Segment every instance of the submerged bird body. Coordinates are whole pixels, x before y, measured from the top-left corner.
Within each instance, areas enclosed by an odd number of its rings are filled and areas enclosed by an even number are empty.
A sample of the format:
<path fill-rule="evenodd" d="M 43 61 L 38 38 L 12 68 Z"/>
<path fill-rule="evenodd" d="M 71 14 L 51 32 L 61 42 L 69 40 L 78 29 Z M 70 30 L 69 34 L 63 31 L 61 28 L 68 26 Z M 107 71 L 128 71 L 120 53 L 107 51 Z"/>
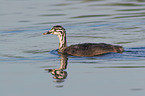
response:
<path fill-rule="evenodd" d="M 124 49 L 123 48 L 122 46 L 114 45 L 103 43 L 84 43 L 80 44 L 72 45 L 68 47 L 67 48 L 66 39 L 66 35 L 65 30 L 62 26 L 56 25 L 58 26 L 55 26 L 49 31 L 45 33 L 43 33 L 44 35 L 49 34 L 51 34 L 58 35 L 60 43 L 59 41 L 59 48 L 58 52 L 62 54 L 65 54 L 75 56 L 94 56 L 101 55 L 107 53 L 114 52 L 118 53 L 122 53 Z"/>

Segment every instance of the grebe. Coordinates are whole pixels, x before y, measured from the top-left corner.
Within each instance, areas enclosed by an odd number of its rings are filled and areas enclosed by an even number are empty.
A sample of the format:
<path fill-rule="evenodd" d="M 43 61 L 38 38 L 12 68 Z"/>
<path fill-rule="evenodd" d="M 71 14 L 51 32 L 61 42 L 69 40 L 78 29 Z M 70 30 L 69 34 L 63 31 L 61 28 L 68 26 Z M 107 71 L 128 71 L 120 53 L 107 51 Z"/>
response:
<path fill-rule="evenodd" d="M 42 34 L 44 35 L 49 34 L 53 34 L 58 36 L 59 38 L 59 48 L 58 52 L 62 54 L 65 54 L 75 56 L 94 56 L 101 55 L 107 53 L 114 52 L 118 53 L 122 53 L 124 50 L 122 46 L 108 44 L 102 43 L 84 43 L 80 44 L 72 45 L 68 47 L 67 46 L 66 37 L 66 33 L 65 29 L 61 26 L 59 25 L 55 25 L 57 26 L 53 26 L 53 28 L 49 31 Z"/>

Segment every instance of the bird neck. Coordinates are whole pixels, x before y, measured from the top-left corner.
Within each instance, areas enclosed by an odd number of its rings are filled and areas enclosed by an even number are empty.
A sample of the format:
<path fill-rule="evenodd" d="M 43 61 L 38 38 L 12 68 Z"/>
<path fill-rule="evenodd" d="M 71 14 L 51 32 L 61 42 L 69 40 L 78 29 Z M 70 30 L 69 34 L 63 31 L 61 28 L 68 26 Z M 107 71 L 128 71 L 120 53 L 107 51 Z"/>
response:
<path fill-rule="evenodd" d="M 67 47 L 66 36 L 65 31 L 64 34 L 58 35 L 59 39 L 59 50 L 60 52 L 64 50 L 63 49 Z"/>

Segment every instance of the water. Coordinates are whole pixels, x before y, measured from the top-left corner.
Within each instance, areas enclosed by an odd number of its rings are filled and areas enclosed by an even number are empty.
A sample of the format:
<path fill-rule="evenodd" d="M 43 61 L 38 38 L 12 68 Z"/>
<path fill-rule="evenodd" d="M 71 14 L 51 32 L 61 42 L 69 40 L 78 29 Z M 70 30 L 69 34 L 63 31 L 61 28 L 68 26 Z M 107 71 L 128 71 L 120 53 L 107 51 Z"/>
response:
<path fill-rule="evenodd" d="M 144 77 L 145 69 L 145 43 L 145 26 L 145 1 L 143 0 L 48 0 L 0 0 L 0 22 L 0 84 L 1 96 L 29 96 L 52 95 L 73 96 L 77 95 L 84 96 L 92 95 L 99 96 L 145 96 L 145 75 Z M 66 29 L 67 33 L 67 37 L 68 45 L 79 43 L 90 42 L 101 42 L 121 45 L 125 47 L 125 52 L 121 54 L 117 53 L 113 53 L 107 54 L 97 57 L 77 57 L 73 56 L 65 57 L 58 55 L 56 50 L 58 47 L 58 38 L 52 35 L 42 36 L 42 32 L 43 33 L 50 29 L 53 25 L 57 25 L 57 24 L 62 25 Z M 63 70 L 59 71 L 56 69 L 63 67 Z M 64 77 L 61 79 L 54 79 L 57 77 Z M 61 66 L 60 65 L 61 62 L 63 62 Z M 54 72 L 50 71 L 54 70 Z"/>

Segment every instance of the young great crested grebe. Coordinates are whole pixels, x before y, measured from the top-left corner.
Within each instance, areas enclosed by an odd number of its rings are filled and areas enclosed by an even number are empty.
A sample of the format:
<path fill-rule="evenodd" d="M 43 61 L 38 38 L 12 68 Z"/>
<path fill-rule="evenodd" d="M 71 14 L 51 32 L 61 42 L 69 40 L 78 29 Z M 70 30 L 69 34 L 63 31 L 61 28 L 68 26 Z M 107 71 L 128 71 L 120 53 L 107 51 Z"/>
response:
<path fill-rule="evenodd" d="M 58 36 L 59 38 L 59 48 L 58 52 L 62 54 L 65 54 L 75 56 L 95 56 L 100 55 L 111 52 L 122 53 L 124 49 L 123 48 L 122 46 L 108 44 L 102 43 L 84 43 L 80 44 L 72 45 L 68 47 L 67 46 L 66 37 L 66 33 L 65 29 L 61 26 L 59 25 L 55 25 L 57 26 L 53 26 L 53 28 L 49 31 L 45 33 L 42 34 L 44 35 L 49 34 L 53 34 Z"/>

